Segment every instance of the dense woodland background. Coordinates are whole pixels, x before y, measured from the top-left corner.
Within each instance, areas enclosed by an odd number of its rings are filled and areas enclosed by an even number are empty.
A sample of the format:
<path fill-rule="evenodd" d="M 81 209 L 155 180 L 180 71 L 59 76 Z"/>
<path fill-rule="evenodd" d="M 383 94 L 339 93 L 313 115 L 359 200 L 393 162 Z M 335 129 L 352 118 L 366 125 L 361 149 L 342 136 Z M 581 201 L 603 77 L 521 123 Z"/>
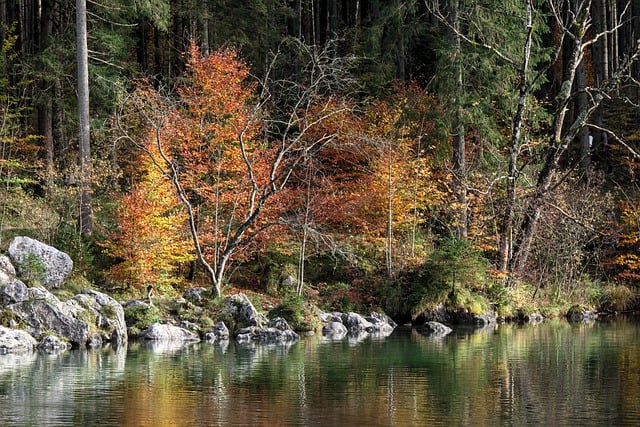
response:
<path fill-rule="evenodd" d="M 490 306 L 508 318 L 538 299 L 561 306 L 578 302 L 619 311 L 636 306 L 640 273 L 640 195 L 638 188 L 640 73 L 640 2 L 622 0 L 345 0 L 208 0 L 94 0 L 63 0 L 0 0 L 2 55 L 0 59 L 0 248 L 5 248 L 13 235 L 28 234 L 69 252 L 76 263 L 76 283 L 127 295 L 138 295 L 151 284 L 168 296 L 196 283 L 209 286 L 217 296 L 232 287 L 249 288 L 272 295 L 292 293 L 302 298 L 319 298 L 337 310 L 376 305 L 397 316 L 416 316 L 440 300 L 480 311 Z M 88 86 L 83 85 L 83 58 L 88 58 Z M 88 50 L 81 49 L 84 20 Z"/>

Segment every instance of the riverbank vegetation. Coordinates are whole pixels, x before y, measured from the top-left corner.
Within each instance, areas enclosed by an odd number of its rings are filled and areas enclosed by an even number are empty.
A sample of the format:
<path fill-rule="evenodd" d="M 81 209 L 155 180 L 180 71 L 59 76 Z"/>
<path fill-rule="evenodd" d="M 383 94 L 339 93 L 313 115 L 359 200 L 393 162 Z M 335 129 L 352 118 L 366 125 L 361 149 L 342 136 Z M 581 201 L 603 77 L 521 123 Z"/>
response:
<path fill-rule="evenodd" d="M 240 289 L 305 330 L 313 309 L 348 311 L 383 310 L 399 320 L 415 320 L 439 306 L 478 314 L 491 310 L 506 318 L 561 315 L 578 306 L 613 312 L 638 309 L 640 193 L 638 187 L 640 76 L 639 53 L 640 5 L 620 0 L 414 1 L 403 2 L 255 0 L 237 3 L 220 1 L 91 2 L 87 5 L 90 85 L 90 148 L 82 142 L 84 104 L 77 102 L 75 34 L 80 30 L 73 1 L 57 0 L 36 8 L 36 1 L 24 0 L 1 10 L 0 101 L 0 250 L 16 235 L 29 235 L 70 253 L 76 266 L 69 288 L 94 287 L 122 299 L 144 298 L 150 285 L 164 305 L 146 313 L 129 313 L 133 324 L 150 316 L 168 316 L 175 298 L 187 289 L 204 285 L 215 299 Z"/>

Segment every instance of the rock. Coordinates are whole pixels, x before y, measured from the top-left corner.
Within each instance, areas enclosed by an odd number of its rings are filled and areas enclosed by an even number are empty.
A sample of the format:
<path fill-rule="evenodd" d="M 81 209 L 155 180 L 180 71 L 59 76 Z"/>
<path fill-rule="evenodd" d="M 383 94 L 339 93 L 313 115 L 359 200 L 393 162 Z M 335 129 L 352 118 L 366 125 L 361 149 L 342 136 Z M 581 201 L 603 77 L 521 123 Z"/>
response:
<path fill-rule="evenodd" d="M 524 321 L 527 323 L 534 325 L 541 323 L 544 321 L 544 317 L 542 314 L 538 313 L 532 313 L 524 316 Z"/>
<path fill-rule="evenodd" d="M 199 331 L 200 327 L 195 323 L 185 320 L 181 320 L 179 326 L 184 329 L 186 329 L 192 331 L 196 333 Z"/>
<path fill-rule="evenodd" d="M 362 316 L 360 314 L 352 312 L 348 312 L 346 316 L 345 325 L 350 333 L 355 333 L 364 331 L 369 332 L 374 332 L 374 326 Z"/>
<path fill-rule="evenodd" d="M 31 352 L 36 348 L 37 342 L 30 334 L 22 330 L 12 329 L 0 326 L 0 355 L 11 353 L 17 354 Z"/>
<path fill-rule="evenodd" d="M 141 300 L 132 300 L 122 304 L 122 305 L 125 310 L 127 309 L 139 307 L 146 309 L 150 307 L 149 303 Z"/>
<path fill-rule="evenodd" d="M 497 317 L 493 312 L 489 310 L 484 314 L 474 314 L 460 311 L 452 313 L 452 321 L 454 324 L 467 325 L 471 325 L 476 326 L 481 328 L 497 324 Z"/>
<path fill-rule="evenodd" d="M 61 340 L 56 336 L 52 335 L 47 335 L 41 339 L 37 346 L 38 350 L 40 350 L 49 354 L 55 354 L 60 352 L 65 351 L 71 347 L 68 343 Z"/>
<path fill-rule="evenodd" d="M 427 321 L 417 330 L 422 334 L 436 338 L 440 338 L 446 336 L 452 332 L 451 328 L 439 322 L 435 321 Z"/>
<path fill-rule="evenodd" d="M 391 334 L 397 325 L 390 317 L 383 313 L 376 313 L 374 312 L 364 318 L 372 325 L 372 329 L 370 332 L 386 336 Z"/>
<path fill-rule="evenodd" d="M 230 335 L 229 331 L 227 327 L 224 322 L 220 322 L 216 323 L 211 330 L 205 334 L 205 340 L 210 342 L 215 341 L 220 341 L 229 340 Z"/>
<path fill-rule="evenodd" d="M 295 289 L 297 286 L 298 281 L 297 280 L 294 276 L 288 276 L 281 281 L 280 287 L 283 289 Z"/>
<path fill-rule="evenodd" d="M 8 282 L 0 286 L 0 305 L 5 306 L 12 304 L 21 302 L 25 300 L 27 296 L 28 292 L 28 287 L 24 283 L 19 280 L 14 278 Z"/>
<path fill-rule="evenodd" d="M 335 321 L 331 321 L 322 327 L 322 332 L 323 336 L 330 339 L 334 339 L 338 340 L 344 338 L 348 333 L 347 327 L 341 322 Z"/>
<path fill-rule="evenodd" d="M 323 323 L 336 322 L 342 323 L 343 319 L 343 313 L 335 312 L 328 313 L 324 312 L 320 313 L 319 314 L 320 319 Z"/>
<path fill-rule="evenodd" d="M 199 337 L 194 333 L 183 328 L 167 324 L 155 323 L 141 333 L 140 338 L 147 340 L 178 341 L 199 341 Z"/>
<path fill-rule="evenodd" d="M 183 298 L 194 303 L 200 304 L 204 300 L 207 289 L 203 287 L 198 287 L 192 288 L 186 290 L 183 295 Z"/>
<path fill-rule="evenodd" d="M 15 279 L 16 273 L 15 269 L 13 265 L 8 257 L 3 254 L 0 258 L 0 285 L 8 283 Z"/>
<path fill-rule="evenodd" d="M 54 248 L 31 238 L 22 236 L 18 236 L 13 239 L 8 248 L 8 254 L 19 273 L 24 276 L 29 276 L 39 281 L 47 288 L 56 288 L 60 286 L 72 271 L 73 263 L 69 255 Z"/>
<path fill-rule="evenodd" d="M 299 337 L 297 333 L 290 329 L 286 330 L 279 329 L 275 327 L 266 327 L 248 326 L 250 327 L 243 328 L 237 331 L 235 339 L 237 343 L 242 344 L 254 343 L 263 344 L 280 344 L 289 343 L 297 341 Z"/>
<path fill-rule="evenodd" d="M 251 326 L 264 327 L 267 323 L 265 316 L 259 313 L 245 294 L 240 293 L 231 296 L 225 301 L 224 308 L 225 313 L 230 316 L 239 324 L 245 326 Z"/>
<path fill-rule="evenodd" d="M 597 313 L 593 311 L 583 307 L 577 305 L 571 307 L 568 311 L 566 316 L 569 321 L 574 322 L 582 322 L 587 323 L 595 321 L 597 318 Z"/>
<path fill-rule="evenodd" d="M 417 316 L 416 318 L 425 322 L 430 321 L 434 321 L 442 323 L 447 322 L 451 322 L 451 314 L 447 310 L 443 303 L 438 303 L 436 307 L 430 310 L 424 312 Z"/>
<path fill-rule="evenodd" d="M 103 293 L 92 290 L 83 290 L 81 294 L 74 296 L 70 301 L 76 302 L 83 308 L 90 311 L 90 317 L 95 319 L 95 326 L 101 334 L 104 341 L 107 341 L 116 346 L 122 345 L 128 341 L 127 328 L 124 315 L 124 310 L 121 304 L 111 297 Z"/>
<path fill-rule="evenodd" d="M 291 329 L 286 320 L 280 317 L 275 318 L 270 320 L 266 327 L 254 326 L 248 326 L 237 331 L 235 336 L 236 342 L 243 344 L 251 343 L 264 344 L 276 344 L 291 343 L 296 341 L 299 339 L 299 335 Z"/>
<path fill-rule="evenodd" d="M 102 347 L 103 341 L 101 335 L 97 333 L 95 333 L 90 335 L 89 339 L 87 341 L 86 346 L 90 349 L 98 349 Z"/>
<path fill-rule="evenodd" d="M 9 310 L 26 325 L 25 330 L 34 336 L 38 337 L 45 333 L 52 332 L 68 340 L 75 345 L 84 346 L 89 338 L 89 325 L 86 321 L 76 318 L 85 310 L 77 304 L 65 304 L 43 287 L 27 288 L 23 296 L 19 286 L 17 286 L 18 291 L 13 294 L 15 299 L 19 295 L 18 301 L 5 307 Z M 5 287 L 5 296 L 7 292 Z"/>

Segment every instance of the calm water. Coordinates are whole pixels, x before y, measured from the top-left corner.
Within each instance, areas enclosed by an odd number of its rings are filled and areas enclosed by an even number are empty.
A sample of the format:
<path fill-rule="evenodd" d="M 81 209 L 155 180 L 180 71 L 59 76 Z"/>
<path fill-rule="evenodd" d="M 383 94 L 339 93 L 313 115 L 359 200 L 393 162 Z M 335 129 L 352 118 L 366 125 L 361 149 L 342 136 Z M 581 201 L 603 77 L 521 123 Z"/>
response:
<path fill-rule="evenodd" d="M 401 326 L 387 339 L 346 340 L 335 343 L 311 336 L 290 347 L 257 347 L 223 346 L 201 343 L 175 348 L 131 343 L 121 351 L 103 350 L 96 352 L 74 351 L 54 356 L 0 356 L 0 426 L 116 425 L 133 426 L 192 426 L 241 425 L 264 426 L 293 425 L 338 426 L 523 425 L 640 425 L 640 324 L 636 320 L 620 319 L 587 325 L 554 321 L 536 326 L 502 325 L 493 331 L 458 331 L 445 339 L 433 340 Z"/>

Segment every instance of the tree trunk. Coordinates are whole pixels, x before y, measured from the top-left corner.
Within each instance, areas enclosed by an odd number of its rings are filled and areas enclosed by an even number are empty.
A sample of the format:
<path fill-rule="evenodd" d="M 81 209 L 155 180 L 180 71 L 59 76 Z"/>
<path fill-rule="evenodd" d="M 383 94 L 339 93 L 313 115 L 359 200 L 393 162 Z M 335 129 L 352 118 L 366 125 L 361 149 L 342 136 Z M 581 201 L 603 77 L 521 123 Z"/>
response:
<path fill-rule="evenodd" d="M 588 108 L 589 96 L 586 91 L 587 86 L 585 61 L 583 59 L 580 63 L 577 69 L 576 76 L 576 85 L 578 93 L 576 110 L 577 116 L 586 112 Z M 578 140 L 580 160 L 580 166 L 583 174 L 588 174 L 591 164 L 591 149 L 592 141 L 588 126 L 583 126 L 579 131 L 577 140 Z"/>
<path fill-rule="evenodd" d="M 552 139 L 545 160 L 539 173 L 535 191 L 531 197 L 526 210 L 524 219 L 516 239 L 513 256 L 510 265 L 510 271 L 521 274 L 525 269 L 545 201 L 553 182 L 553 178 L 558 168 L 560 158 L 565 151 L 568 145 L 576 135 L 579 129 L 573 127 L 565 132 L 565 123 L 572 94 L 572 90 L 576 77 L 577 70 L 583 59 L 584 50 L 583 41 L 584 34 L 582 29 L 577 29 L 572 45 L 570 57 L 563 82 L 557 97 L 557 105 L 554 117 Z M 574 11 L 575 19 L 569 24 L 573 25 L 578 22 L 585 22 L 589 13 L 587 8 Z"/>
<path fill-rule="evenodd" d="M 80 229 L 83 235 L 88 236 L 92 235 L 92 208 L 90 184 L 92 175 L 91 170 L 90 135 L 89 110 L 89 87 L 88 64 L 87 30 L 86 13 L 86 0 L 76 0 L 77 63 L 79 132 L 78 136 L 79 152 L 80 180 Z"/>
<path fill-rule="evenodd" d="M 461 53 L 460 26 L 458 11 L 459 5 L 457 0 L 452 2 L 449 10 L 450 22 L 452 29 L 448 31 L 448 36 L 454 49 L 454 56 L 453 56 L 456 84 L 453 103 L 453 119 L 451 125 L 452 143 L 453 155 L 452 159 L 453 167 L 453 180 L 452 185 L 456 200 L 455 215 L 455 225 L 456 235 L 461 238 L 466 238 L 468 233 L 467 226 L 468 217 L 467 212 L 466 159 L 466 131 L 463 119 L 461 100 L 464 82 Z"/>
<path fill-rule="evenodd" d="M 522 135 L 522 130 L 524 123 L 524 116 L 527 106 L 527 98 L 529 94 L 529 79 L 528 77 L 532 43 L 533 39 L 533 8 L 531 2 L 533 0 L 527 0 L 526 7 L 526 18 L 527 36 L 523 52 L 523 56 L 522 67 L 520 71 L 520 84 L 518 101 L 516 113 L 514 117 L 512 131 L 509 153 L 509 160 L 508 175 L 506 184 L 507 188 L 506 206 L 502 229 L 500 236 L 500 249 L 498 265 L 500 271 L 506 271 L 512 255 L 513 235 L 517 197 L 516 194 L 518 174 L 518 158 L 520 150 Z"/>

